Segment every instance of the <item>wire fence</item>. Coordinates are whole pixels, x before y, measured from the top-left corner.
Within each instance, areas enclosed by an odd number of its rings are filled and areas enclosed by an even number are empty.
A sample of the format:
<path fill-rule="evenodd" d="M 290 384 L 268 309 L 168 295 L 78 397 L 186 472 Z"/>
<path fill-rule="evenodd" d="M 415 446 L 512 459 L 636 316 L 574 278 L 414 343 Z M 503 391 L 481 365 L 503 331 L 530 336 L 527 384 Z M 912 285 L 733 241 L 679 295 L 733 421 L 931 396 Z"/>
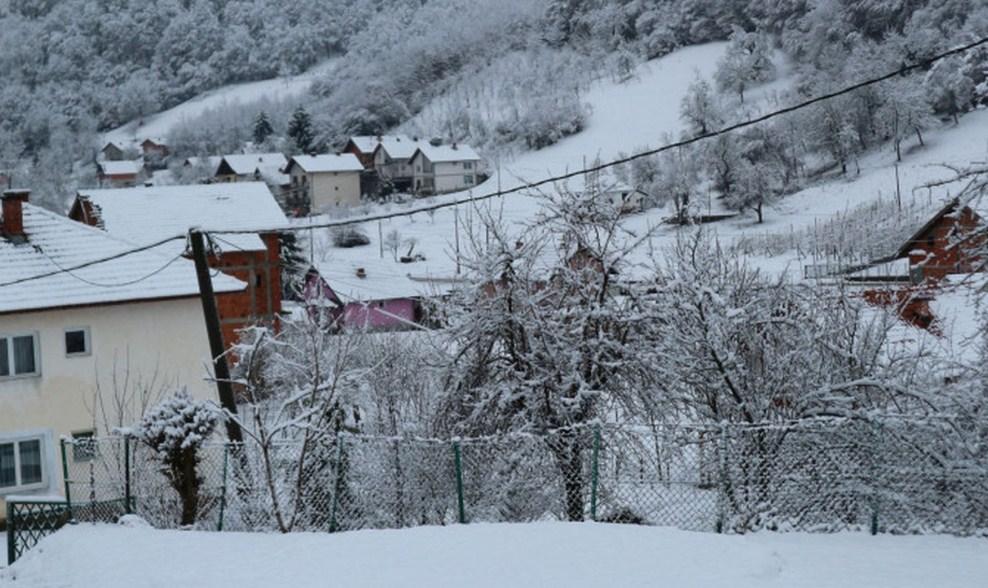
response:
<path fill-rule="evenodd" d="M 124 513 L 136 513 L 159 528 L 178 528 L 190 508 L 195 528 L 246 531 L 335 531 L 479 522 L 521 522 L 545 520 L 589 520 L 671 526 L 690 530 L 740 533 L 761 529 L 819 531 L 864 530 L 870 532 L 988 534 L 988 445 L 965 445 L 964 455 L 954 455 L 958 445 L 945 441 L 960 425 L 933 421 L 894 421 L 878 425 L 843 419 L 770 426 L 712 425 L 599 425 L 560 430 L 544 435 L 515 434 L 477 439 L 432 440 L 342 434 L 309 444 L 287 441 L 266 446 L 210 444 L 200 450 L 195 483 L 181 492 L 153 450 L 125 437 L 86 440 L 64 445 L 66 493 L 72 518 L 82 521 L 112 521 Z M 984 440 L 984 428 L 971 427 L 969 439 Z"/>

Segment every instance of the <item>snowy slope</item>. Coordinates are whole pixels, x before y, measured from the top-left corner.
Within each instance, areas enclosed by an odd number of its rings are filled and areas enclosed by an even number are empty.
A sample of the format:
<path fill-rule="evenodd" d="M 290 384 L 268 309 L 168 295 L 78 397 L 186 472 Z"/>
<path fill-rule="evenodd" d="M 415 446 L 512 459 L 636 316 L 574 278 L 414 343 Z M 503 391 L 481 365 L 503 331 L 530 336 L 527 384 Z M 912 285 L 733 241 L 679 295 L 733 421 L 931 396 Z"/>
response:
<path fill-rule="evenodd" d="M 693 533 L 663 528 L 622 525 L 543 523 L 523 525 L 474 525 L 326 534 L 250 534 L 189 532 L 86 525 L 71 526 L 50 537 L 0 575 L 0 584 L 26 588 L 81 588 L 204 587 L 275 588 L 412 586 L 533 587 L 673 586 L 679 588 L 865 587 L 870 588 L 975 588 L 988 576 L 988 544 L 982 539 L 935 536 L 872 536 L 860 534 L 760 534 L 740 536 Z"/>
<path fill-rule="evenodd" d="M 128 146 L 137 144 L 150 137 L 158 137 L 165 138 L 173 127 L 185 120 L 195 118 L 210 110 L 215 110 L 234 104 L 247 104 L 263 100 L 280 100 L 302 95 L 308 90 L 314 80 L 333 70 L 337 66 L 338 58 L 325 61 L 301 75 L 261 81 L 229 85 L 202 94 L 168 110 L 126 124 L 105 134 L 103 138 L 103 143 L 114 141 Z"/>

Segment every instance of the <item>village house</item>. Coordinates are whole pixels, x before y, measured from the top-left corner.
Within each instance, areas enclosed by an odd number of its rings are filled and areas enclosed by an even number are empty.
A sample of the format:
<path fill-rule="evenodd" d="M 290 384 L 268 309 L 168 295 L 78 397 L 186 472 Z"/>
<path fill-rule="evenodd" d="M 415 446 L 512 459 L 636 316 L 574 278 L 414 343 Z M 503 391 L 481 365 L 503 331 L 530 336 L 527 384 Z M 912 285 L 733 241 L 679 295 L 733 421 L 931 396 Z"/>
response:
<path fill-rule="evenodd" d="M 281 153 L 254 153 L 250 154 L 235 154 L 222 156 L 216 166 L 216 171 L 213 177 L 213 182 L 252 182 L 263 181 L 279 202 L 284 202 L 290 187 L 290 177 L 283 171 L 288 162 L 286 157 Z"/>
<path fill-rule="evenodd" d="M 153 137 L 155 138 L 146 138 L 140 145 L 143 158 L 146 165 L 153 169 L 162 169 L 170 153 L 168 146 L 162 138 Z"/>
<path fill-rule="evenodd" d="M 143 162 L 139 161 L 134 161 L 124 160 L 122 161 L 104 161 L 97 163 L 97 177 L 100 187 L 111 188 L 123 188 L 135 186 L 142 181 L 144 174 Z"/>
<path fill-rule="evenodd" d="M 397 192 L 406 192 L 411 191 L 415 176 L 411 159 L 419 145 L 419 141 L 403 135 L 382 136 L 373 154 L 373 166 L 380 178 L 382 184 Z"/>
<path fill-rule="evenodd" d="M 481 159 L 470 146 L 454 143 L 446 145 L 438 145 L 431 143 L 421 143 L 411 157 L 413 172 L 413 190 L 420 194 L 438 194 L 468 189 L 474 187 L 478 182 L 478 175 Z"/>
<path fill-rule="evenodd" d="M 205 368 L 211 360 L 194 263 L 152 249 L 108 259 L 133 250 L 135 244 L 29 204 L 29 192 L 10 190 L 3 194 L 0 234 L 0 336 L 0 514 L 4 496 L 29 494 L 58 495 L 63 489 L 59 440 L 64 437 L 87 437 L 107 433 L 110 427 L 135 423 L 148 403 L 183 388 L 196 398 L 218 400 Z M 212 279 L 217 296 L 237 295 L 247 284 L 220 273 Z M 86 451 L 70 451 L 68 460 L 85 461 L 91 457 Z"/>
<path fill-rule="evenodd" d="M 104 145 L 100 151 L 100 159 L 103 161 L 120 161 L 126 158 L 127 147 L 123 143 L 116 141 L 109 141 Z"/>
<path fill-rule="evenodd" d="M 275 324 L 282 310 L 280 230 L 288 226 L 287 219 L 265 184 L 256 182 L 179 186 L 145 187 L 113 190 L 83 190 L 78 193 L 69 213 L 71 219 L 105 230 L 109 234 L 137 243 L 145 243 L 186 233 L 192 228 L 211 230 L 252 230 L 243 234 L 216 235 L 209 261 L 210 266 L 246 283 L 247 287 L 242 291 L 217 297 L 224 341 L 229 344 L 236 342 L 238 330 L 255 323 Z M 173 245 L 158 248 L 174 256 L 185 253 L 186 243 L 177 239 Z"/>
<path fill-rule="evenodd" d="M 342 153 L 348 153 L 354 155 L 360 162 L 364 169 L 374 169 L 375 151 L 383 138 L 382 136 L 351 136 L 342 149 Z"/>
<path fill-rule="evenodd" d="M 358 205 L 361 200 L 361 174 L 365 169 L 356 156 L 350 153 L 343 154 L 301 155 L 293 157 L 288 163 L 284 171 L 290 177 L 290 185 L 286 199 L 286 206 L 291 210 L 297 210 L 302 213 L 319 212 Z"/>

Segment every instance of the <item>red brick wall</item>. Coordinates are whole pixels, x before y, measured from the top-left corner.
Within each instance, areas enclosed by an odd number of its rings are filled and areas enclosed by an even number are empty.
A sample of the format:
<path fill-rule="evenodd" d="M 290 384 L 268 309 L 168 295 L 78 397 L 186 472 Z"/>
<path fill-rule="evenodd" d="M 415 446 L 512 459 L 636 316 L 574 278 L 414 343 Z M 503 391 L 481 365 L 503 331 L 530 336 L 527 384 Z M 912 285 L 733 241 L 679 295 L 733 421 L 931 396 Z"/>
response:
<path fill-rule="evenodd" d="M 217 295 L 217 304 L 224 336 L 224 342 L 229 345 L 236 341 L 236 331 L 256 322 L 262 322 L 277 326 L 278 317 L 282 309 L 280 265 L 280 243 L 277 234 L 261 235 L 266 247 L 265 251 L 224 251 L 218 258 L 214 256 L 209 259 L 209 266 L 248 283 L 244 291 Z"/>
<path fill-rule="evenodd" d="M 923 266 L 925 279 L 937 281 L 950 274 L 969 273 L 976 270 L 979 264 L 979 258 L 972 252 L 977 248 L 982 247 L 986 240 L 982 237 L 961 243 L 957 242 L 979 227 L 980 218 L 968 208 L 964 208 L 959 215 L 945 215 L 925 233 L 912 243 L 912 249 L 909 253 L 910 266 Z"/>
<path fill-rule="evenodd" d="M 356 145 L 349 141 L 342 152 L 347 153 L 351 153 L 356 156 L 365 169 L 372 169 L 374 162 L 374 156 L 373 152 L 367 153 L 362 152 Z"/>

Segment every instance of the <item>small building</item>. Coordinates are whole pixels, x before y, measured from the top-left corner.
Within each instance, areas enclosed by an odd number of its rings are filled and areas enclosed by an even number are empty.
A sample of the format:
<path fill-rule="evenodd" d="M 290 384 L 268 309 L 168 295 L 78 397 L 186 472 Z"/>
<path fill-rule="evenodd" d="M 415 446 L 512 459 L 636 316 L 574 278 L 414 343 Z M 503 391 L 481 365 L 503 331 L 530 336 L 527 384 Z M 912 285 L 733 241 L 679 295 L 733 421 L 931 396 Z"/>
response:
<path fill-rule="evenodd" d="M 374 155 L 377 147 L 381 142 L 384 136 L 353 136 L 349 138 L 341 153 L 348 153 L 354 155 L 360 162 L 364 169 L 373 169 L 374 165 Z"/>
<path fill-rule="evenodd" d="M 957 197 L 946 204 L 924 225 L 900 246 L 894 257 L 900 259 L 908 259 L 912 271 L 920 272 L 926 281 L 938 281 L 951 274 L 966 274 L 983 270 L 984 260 L 981 255 L 986 243 L 986 237 L 983 233 L 988 215 L 988 197 L 977 197 L 963 202 Z"/>
<path fill-rule="evenodd" d="M 206 230 L 251 230 L 250 234 L 216 234 L 209 265 L 246 283 L 246 290 L 217 298 L 224 339 L 229 344 L 236 342 L 238 330 L 255 323 L 275 324 L 282 310 L 280 231 L 289 225 L 285 215 L 265 184 L 256 182 L 142 187 L 111 190 L 83 190 L 78 193 L 69 214 L 73 220 L 102 229 L 108 233 L 135 243 L 146 243 L 185 233 L 196 226 Z M 177 256 L 186 254 L 186 242 L 180 239 L 156 249 Z"/>
<path fill-rule="evenodd" d="M 30 204 L 27 191 L 8 191 L 3 195 L 0 233 L 0 313 L 0 513 L 4 513 L 3 497 L 12 494 L 59 495 L 64 490 L 59 443 L 62 437 L 88 437 L 109 432 L 109 428 L 138 422 L 148 401 L 183 388 L 196 398 L 218 400 L 205 367 L 212 362 L 193 262 L 154 250 L 132 253 L 135 244 Z M 217 296 L 237 295 L 247 284 L 221 273 L 212 278 Z M 69 452 L 66 458 L 81 461 L 88 459 L 86 452 Z"/>
<path fill-rule="evenodd" d="M 164 139 L 157 137 L 149 137 L 140 143 L 142 154 L 146 161 L 163 161 L 171 153 Z"/>
<path fill-rule="evenodd" d="M 301 155 L 293 157 L 288 163 L 284 171 L 291 178 L 285 201 L 288 208 L 305 212 L 319 212 L 358 205 L 361 200 L 361 174 L 365 169 L 356 156 L 350 153 L 343 154 Z"/>
<path fill-rule="evenodd" d="M 289 162 L 282 153 L 252 153 L 250 154 L 239 154 L 225 155 L 220 158 L 214 177 L 215 181 L 224 182 L 264 181 L 270 186 L 285 186 L 290 184 L 290 179 L 283 171 Z"/>
<path fill-rule="evenodd" d="M 401 192 L 411 191 L 415 177 L 412 158 L 419 146 L 419 141 L 403 135 L 382 136 L 373 154 L 373 166 L 380 178 L 382 184 L 391 186 L 394 191 Z"/>
<path fill-rule="evenodd" d="M 413 190 L 420 194 L 438 194 L 469 189 L 475 186 L 478 182 L 479 167 L 482 160 L 470 146 L 454 143 L 446 145 L 436 145 L 429 143 L 423 143 L 418 146 L 411 159 L 413 178 Z"/>
<path fill-rule="evenodd" d="M 124 188 L 136 186 L 142 180 L 144 169 L 142 161 L 104 161 L 97 163 L 97 177 L 100 187 L 111 188 Z"/>
<path fill-rule="evenodd" d="M 127 150 L 127 146 L 118 141 L 109 141 L 104 145 L 100 151 L 100 159 L 103 161 L 121 161 L 125 159 Z"/>

